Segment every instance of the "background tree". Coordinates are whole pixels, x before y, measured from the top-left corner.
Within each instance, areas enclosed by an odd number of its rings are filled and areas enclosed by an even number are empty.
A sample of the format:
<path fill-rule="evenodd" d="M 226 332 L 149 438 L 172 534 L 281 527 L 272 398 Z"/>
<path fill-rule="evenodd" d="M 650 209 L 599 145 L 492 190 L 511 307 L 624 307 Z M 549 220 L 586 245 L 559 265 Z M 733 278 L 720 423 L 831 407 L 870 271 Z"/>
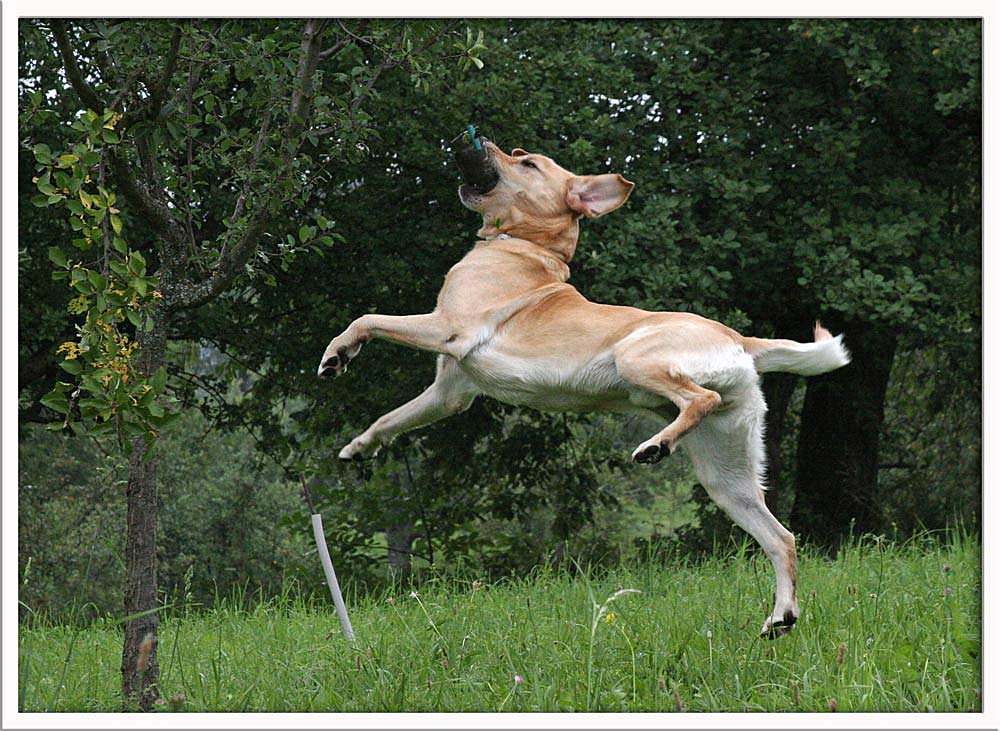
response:
<path fill-rule="evenodd" d="M 279 210 L 300 207 L 314 192 L 326 166 L 359 158 L 370 135 L 364 106 L 384 73 L 403 67 L 419 83 L 426 72 L 425 55 L 446 37 L 445 23 L 354 23 L 353 27 L 331 20 L 190 22 L 184 21 L 83 21 L 72 25 L 57 19 L 47 23 L 65 78 L 94 123 L 86 149 L 53 159 L 45 142 L 32 138 L 40 170 L 41 206 L 65 202 L 90 242 L 104 234 L 106 263 L 110 253 L 108 223 L 121 234 L 114 193 L 102 193 L 102 216 L 88 226 L 83 215 L 92 211 L 91 196 L 82 185 L 88 167 L 122 195 L 134 248 L 125 256 L 129 274 L 149 280 L 134 284 L 133 301 L 155 287 L 148 312 L 131 318 L 135 333 L 116 335 L 117 355 L 135 365 L 111 383 L 148 379 L 162 390 L 154 375 L 167 363 L 167 346 L 184 314 L 228 293 L 259 258 L 288 258 L 301 248 L 331 244 L 324 221 L 312 225 L 277 222 L 297 233 L 271 233 Z M 126 581 L 126 622 L 122 666 L 124 695 L 147 709 L 156 695 L 156 462 L 148 451 L 158 435 L 148 419 L 145 434 L 121 433 L 132 440 L 127 494 Z M 68 269 L 76 286 L 78 270 L 87 270 L 81 302 L 109 312 L 123 310 L 110 296 L 122 292 L 108 276 L 74 263 L 56 251 L 51 258 Z M 90 359 L 75 359 L 109 323 L 90 312 L 78 346 L 68 346 L 73 374 L 99 400 L 101 386 L 88 386 Z M 96 415 L 105 424 L 122 425 L 122 399 L 115 395 L 108 410 Z M 74 405 L 60 386 L 45 404 L 72 417 Z M 144 668 L 136 670 L 141 643 L 153 644 Z M 125 255 L 126 240 L 113 237 L 112 244 Z M 163 407 L 139 402 L 153 415 Z M 475 53 L 458 44 L 466 60 Z M 80 204 L 69 199 L 80 190 Z"/>

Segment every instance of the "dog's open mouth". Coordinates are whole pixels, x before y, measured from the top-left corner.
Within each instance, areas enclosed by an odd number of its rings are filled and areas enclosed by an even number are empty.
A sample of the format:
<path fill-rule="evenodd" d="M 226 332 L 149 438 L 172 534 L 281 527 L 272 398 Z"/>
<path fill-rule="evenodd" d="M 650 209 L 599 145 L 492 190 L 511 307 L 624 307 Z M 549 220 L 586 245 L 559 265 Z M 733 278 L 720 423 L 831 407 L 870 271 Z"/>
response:
<path fill-rule="evenodd" d="M 499 176 L 494 166 L 487 145 L 481 145 L 481 149 L 477 149 L 472 143 L 456 151 L 456 162 L 462 178 L 465 184 L 460 188 L 460 195 L 463 199 L 483 196 L 490 192 L 499 182 Z M 480 138 L 485 142 L 485 138 Z"/>
<path fill-rule="evenodd" d="M 468 204 L 478 202 L 489 191 L 482 191 L 476 187 L 468 184 L 464 184 L 459 187 L 459 197 L 462 202 Z"/>

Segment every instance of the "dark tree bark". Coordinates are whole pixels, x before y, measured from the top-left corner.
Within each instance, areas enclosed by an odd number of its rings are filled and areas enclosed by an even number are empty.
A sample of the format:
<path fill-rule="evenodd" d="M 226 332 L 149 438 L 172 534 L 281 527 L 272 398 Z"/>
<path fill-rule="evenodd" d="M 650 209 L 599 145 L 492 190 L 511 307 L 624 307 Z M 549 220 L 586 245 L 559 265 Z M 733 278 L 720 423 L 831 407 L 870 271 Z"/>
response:
<path fill-rule="evenodd" d="M 853 522 L 855 533 L 878 531 L 881 527 L 881 514 L 878 502 L 878 466 L 879 434 L 883 419 L 885 396 L 896 346 L 896 334 L 873 325 L 855 323 L 844 326 L 845 343 L 852 353 L 852 364 L 833 372 L 809 380 L 804 403 L 798 448 L 795 499 L 791 519 L 793 529 L 819 545 L 835 548 L 850 531 Z"/>
<path fill-rule="evenodd" d="M 799 381 L 799 377 L 793 374 L 777 373 L 768 373 L 763 378 L 762 387 L 767 407 L 765 427 L 765 444 L 767 468 L 767 485 L 768 489 L 765 493 L 765 503 L 772 514 L 777 514 L 780 483 L 784 465 L 781 456 L 781 444 L 788 407 L 792 396 Z"/>
<path fill-rule="evenodd" d="M 132 441 L 126 494 L 127 518 L 125 553 L 126 579 L 124 610 L 126 616 L 141 615 L 125 622 L 121 670 L 125 710 L 149 710 L 158 696 L 159 667 L 157 660 L 157 559 L 156 550 L 157 528 L 157 495 L 156 460 L 146 458 L 147 445 L 144 438 L 138 437 Z M 162 333 L 162 324 L 157 324 L 154 330 L 139 336 L 140 352 L 139 360 L 144 375 L 149 376 L 165 363 L 165 339 Z M 158 316 L 154 322 L 162 323 Z"/>
<path fill-rule="evenodd" d="M 405 583 L 408 579 L 412 570 L 411 559 L 413 542 L 419 534 L 415 532 L 413 523 L 402 519 L 401 522 L 391 524 L 386 528 L 385 535 L 388 548 L 388 563 L 390 578 Z"/>

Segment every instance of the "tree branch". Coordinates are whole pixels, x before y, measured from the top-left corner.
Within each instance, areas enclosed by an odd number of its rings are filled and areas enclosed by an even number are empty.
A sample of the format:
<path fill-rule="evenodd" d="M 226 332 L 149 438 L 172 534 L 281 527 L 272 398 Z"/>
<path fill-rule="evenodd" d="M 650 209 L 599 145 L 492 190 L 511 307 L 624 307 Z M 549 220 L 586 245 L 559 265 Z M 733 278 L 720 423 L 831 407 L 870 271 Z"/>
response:
<path fill-rule="evenodd" d="M 164 70 L 160 77 L 154 84 L 150 90 L 151 97 L 150 116 L 155 117 L 159 112 L 162 106 L 167 87 L 175 72 L 182 35 L 182 26 L 178 25 L 175 29 L 171 41 L 171 45 L 164 66 Z"/>
<path fill-rule="evenodd" d="M 62 20 L 56 19 L 51 22 L 52 29 L 58 50 L 63 62 L 67 77 L 73 89 L 84 104 L 89 108 L 99 113 L 104 112 L 105 104 L 87 82 L 80 69 L 70 43 L 65 24 Z"/>
<path fill-rule="evenodd" d="M 220 256 L 217 266 L 209 278 L 182 293 L 173 305 L 174 309 L 185 309 L 199 306 L 215 298 L 229 287 L 253 256 L 273 214 L 275 203 L 270 197 L 265 196 L 247 224 L 236 244 Z M 289 117 L 282 135 L 283 139 L 296 140 L 307 126 L 312 104 L 313 79 L 319 60 L 323 31 L 327 21 L 322 19 L 310 19 L 306 21 L 300 48 L 300 56 L 289 111 Z M 290 172 L 295 148 L 286 149 L 282 157 L 282 164 L 272 179 L 272 188 L 283 182 Z"/>
<path fill-rule="evenodd" d="M 176 232 L 174 223 L 166 205 L 154 198 L 138 181 L 132 169 L 119 155 L 115 149 L 108 147 L 107 158 L 118 186 L 128 201 L 130 206 L 163 231 L 166 240 L 176 240 Z M 74 55 L 64 21 L 56 19 L 52 21 L 53 34 L 66 71 L 67 78 L 77 95 L 87 107 L 99 113 L 104 111 L 106 105 L 86 81 Z"/>
<path fill-rule="evenodd" d="M 323 61 L 337 54 L 350 43 L 350 39 L 344 38 L 333 46 L 323 51 L 319 55 L 319 60 Z"/>
<path fill-rule="evenodd" d="M 265 114 L 258 134 L 250 164 L 250 169 L 256 168 L 270 124 L 271 118 L 271 113 L 269 109 Z M 230 225 L 234 225 L 244 213 L 246 196 L 248 194 L 245 186 L 239 197 L 230 220 Z M 223 256 L 226 250 L 223 249 Z"/>
<path fill-rule="evenodd" d="M 150 193 L 135 179 L 129 166 L 113 148 L 108 148 L 108 159 L 117 182 L 132 207 L 139 213 L 150 220 L 155 227 L 164 228 L 169 228 L 173 226 L 173 221 L 166 206 L 152 197 Z"/>
<path fill-rule="evenodd" d="M 313 82 L 314 75 L 319 59 L 322 33 L 327 21 L 322 19 L 309 19 L 306 24 L 301 45 L 301 54 L 290 106 L 289 132 L 296 133 L 306 124 L 311 109 Z"/>

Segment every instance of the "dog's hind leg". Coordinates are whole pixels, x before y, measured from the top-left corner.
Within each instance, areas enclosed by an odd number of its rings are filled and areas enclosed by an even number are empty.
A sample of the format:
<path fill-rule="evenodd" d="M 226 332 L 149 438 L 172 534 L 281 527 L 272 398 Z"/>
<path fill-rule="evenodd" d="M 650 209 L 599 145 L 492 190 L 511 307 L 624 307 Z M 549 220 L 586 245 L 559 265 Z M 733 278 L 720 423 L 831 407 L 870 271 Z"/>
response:
<path fill-rule="evenodd" d="M 422 427 L 439 420 L 466 410 L 478 394 L 477 387 L 463 374 L 454 358 L 442 355 L 438 359 L 437 374 L 434 382 L 419 396 L 376 420 L 368 429 L 345 446 L 338 455 L 341 460 L 351 460 L 371 456 L 401 433 Z"/>
<path fill-rule="evenodd" d="M 632 461 L 642 463 L 654 463 L 674 452 L 679 440 L 698 425 L 709 414 L 718 407 L 722 400 L 719 393 L 701 386 L 668 364 L 644 357 L 633 356 L 627 351 L 616 357 L 616 366 L 620 375 L 626 380 L 644 390 L 669 399 L 679 410 L 678 416 L 661 431 L 638 446 L 632 453 Z"/>
<path fill-rule="evenodd" d="M 761 483 L 763 468 L 762 422 L 765 409 L 762 397 L 757 389 L 731 411 L 710 415 L 683 443 L 684 449 L 690 454 L 700 481 L 713 501 L 760 544 L 772 563 L 776 578 L 775 604 L 761 631 L 763 637 L 774 638 L 788 632 L 799 616 L 796 594 L 796 552 L 794 536 L 773 516 L 765 505 Z"/>

